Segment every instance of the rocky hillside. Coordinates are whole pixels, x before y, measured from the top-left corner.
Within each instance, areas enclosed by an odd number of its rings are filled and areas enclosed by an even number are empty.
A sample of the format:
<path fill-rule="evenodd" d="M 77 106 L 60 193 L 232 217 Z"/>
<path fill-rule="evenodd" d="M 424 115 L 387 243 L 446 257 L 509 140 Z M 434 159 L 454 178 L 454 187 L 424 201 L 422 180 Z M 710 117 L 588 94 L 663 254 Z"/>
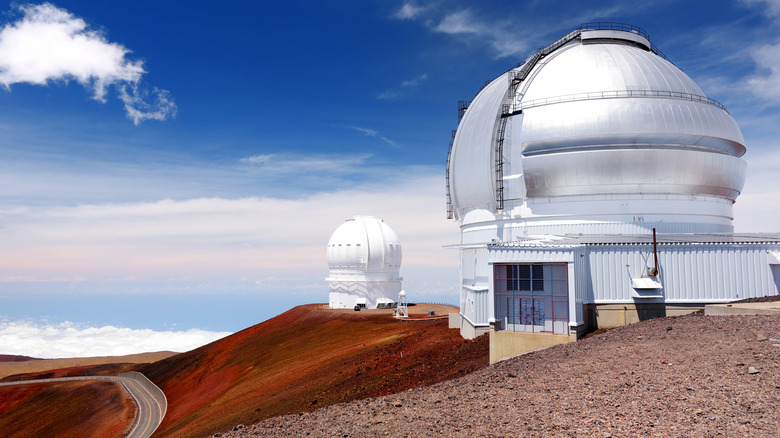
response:
<path fill-rule="evenodd" d="M 274 418 L 230 432 L 222 433 L 222 437 L 291 436 L 328 436 L 351 437 L 393 436 L 456 436 L 592 437 L 657 436 L 661 437 L 724 436 L 778 437 L 780 432 L 780 319 L 776 316 L 730 316 L 708 317 L 699 313 L 685 316 L 655 319 L 603 332 L 571 344 L 560 345 L 496 364 L 464 377 L 398 394 L 335 405 L 315 412 Z"/>
<path fill-rule="evenodd" d="M 355 312 L 351 310 L 325 310 L 322 305 L 307 305 L 294 308 L 274 318 L 198 349 L 144 366 L 138 369 L 165 391 L 169 404 L 167 414 L 155 437 L 204 437 L 239 423 L 248 424 L 279 415 L 310 411 L 336 403 L 394 393 L 468 374 L 488 365 L 487 337 L 472 342 L 463 340 L 458 331 L 449 329 L 446 314 L 458 310 L 449 306 L 420 305 L 411 307 L 412 321 L 403 321 L 393 318 L 389 309 Z M 433 310 L 439 319 L 427 319 L 427 310 Z"/>

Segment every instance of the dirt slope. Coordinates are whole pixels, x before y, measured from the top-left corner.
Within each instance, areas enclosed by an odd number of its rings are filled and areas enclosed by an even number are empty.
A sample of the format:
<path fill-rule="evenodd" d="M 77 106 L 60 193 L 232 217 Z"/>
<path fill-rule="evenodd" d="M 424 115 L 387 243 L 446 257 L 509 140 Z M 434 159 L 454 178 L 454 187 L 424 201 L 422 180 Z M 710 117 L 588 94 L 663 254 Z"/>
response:
<path fill-rule="evenodd" d="M 92 357 L 84 358 L 42 359 L 29 358 L 24 356 L 6 356 L 0 355 L 0 380 L 8 376 L 19 374 L 32 374 L 44 371 L 64 368 L 81 367 L 93 365 L 112 364 L 140 364 L 149 363 L 178 354 L 173 352 L 163 351 L 164 352 L 145 353 L 121 356 Z"/>
<path fill-rule="evenodd" d="M 3 437 L 13 438 L 62 437 L 115 437 L 124 436 L 131 426 L 135 413 L 135 408 L 132 400 L 117 382 L 83 381 L 0 387 L 0 430 Z"/>
<path fill-rule="evenodd" d="M 5 362 L 21 362 L 35 360 L 40 360 L 38 359 L 26 356 L 0 354 L 0 363 Z"/>
<path fill-rule="evenodd" d="M 141 367 L 141 371 L 163 389 L 169 401 L 168 412 L 155 437 L 203 437 L 239 424 L 249 424 L 269 417 L 312 410 L 335 403 L 396 392 L 457 377 L 488 366 L 487 337 L 472 342 L 463 340 L 457 330 L 447 329 L 447 319 L 405 322 L 392 318 L 389 311 L 344 311 L 324 310 L 321 305 L 298 306 L 272 319 L 198 349 Z M 458 310 L 447 306 L 437 308 L 437 316 Z M 418 306 L 409 310 L 426 315 L 428 307 Z"/>
<path fill-rule="evenodd" d="M 574 343 L 560 345 L 493 365 L 464 377 L 398 394 L 335 405 L 314 412 L 273 418 L 235 432 L 223 433 L 223 437 L 289 436 L 333 437 L 432 436 L 465 437 L 513 436 L 534 437 L 625 437 L 645 436 L 662 437 L 779 437 L 780 430 L 780 317 L 767 315 L 707 317 L 700 313 L 685 316 L 655 319 L 603 332 Z"/>

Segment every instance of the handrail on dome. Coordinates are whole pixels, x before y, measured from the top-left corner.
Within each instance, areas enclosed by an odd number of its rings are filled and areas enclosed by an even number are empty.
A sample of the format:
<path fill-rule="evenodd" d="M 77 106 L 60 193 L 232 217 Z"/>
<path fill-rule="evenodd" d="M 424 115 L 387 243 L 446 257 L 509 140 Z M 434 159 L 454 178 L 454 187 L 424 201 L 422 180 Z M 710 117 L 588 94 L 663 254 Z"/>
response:
<path fill-rule="evenodd" d="M 580 25 L 576 30 L 616 30 L 629 32 L 637 34 L 649 40 L 650 38 L 649 33 L 637 26 L 625 23 L 615 22 L 588 22 Z"/>
<path fill-rule="evenodd" d="M 515 73 L 513 78 L 510 74 L 510 81 L 515 80 L 524 80 L 530 71 L 542 57 L 548 55 L 570 41 L 580 36 L 583 30 L 615 30 L 633 33 L 642 36 L 650 42 L 651 50 L 655 53 L 668 61 L 669 60 L 650 40 L 649 33 L 643 29 L 636 26 L 624 23 L 614 22 L 593 22 L 582 24 L 571 31 L 566 35 L 547 46 L 539 48 L 534 54 L 523 62 L 517 64 L 514 68 L 523 67 Z"/>
<path fill-rule="evenodd" d="M 581 24 L 576 30 L 616 30 L 634 33 L 643 37 L 649 41 L 651 50 L 655 53 L 668 61 L 670 60 L 651 42 L 649 33 L 640 27 L 625 23 L 615 22 L 592 22 Z"/>
<path fill-rule="evenodd" d="M 609 90 L 611 91 L 590 92 L 548 97 L 526 101 L 515 104 L 505 104 L 502 108 L 502 116 L 507 117 L 521 113 L 525 109 L 551 104 L 569 102 L 591 100 L 644 97 L 659 98 L 666 98 L 706 103 L 717 107 L 728 113 L 724 105 L 717 101 L 706 96 L 697 95 L 689 93 L 664 90 Z"/>
<path fill-rule="evenodd" d="M 462 100 L 458 100 L 458 123 L 459 125 L 466 111 L 471 103 L 471 101 Z"/>

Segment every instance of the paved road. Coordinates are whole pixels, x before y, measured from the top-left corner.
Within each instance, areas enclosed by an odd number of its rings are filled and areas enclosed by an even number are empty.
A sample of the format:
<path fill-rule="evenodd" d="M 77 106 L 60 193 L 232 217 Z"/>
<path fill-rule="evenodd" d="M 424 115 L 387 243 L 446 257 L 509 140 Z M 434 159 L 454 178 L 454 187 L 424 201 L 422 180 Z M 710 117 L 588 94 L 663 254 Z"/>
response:
<path fill-rule="evenodd" d="M 53 378 L 0 383 L 0 386 L 21 385 L 39 383 L 81 380 L 105 380 L 118 382 L 133 398 L 137 407 L 136 417 L 131 430 L 127 438 L 149 438 L 160 424 L 167 409 L 167 403 L 161 391 L 143 376 L 138 373 L 139 377 L 131 377 L 127 375 L 113 376 L 100 376 Z M 150 384 L 162 396 L 160 400 L 152 394 L 148 388 Z"/>

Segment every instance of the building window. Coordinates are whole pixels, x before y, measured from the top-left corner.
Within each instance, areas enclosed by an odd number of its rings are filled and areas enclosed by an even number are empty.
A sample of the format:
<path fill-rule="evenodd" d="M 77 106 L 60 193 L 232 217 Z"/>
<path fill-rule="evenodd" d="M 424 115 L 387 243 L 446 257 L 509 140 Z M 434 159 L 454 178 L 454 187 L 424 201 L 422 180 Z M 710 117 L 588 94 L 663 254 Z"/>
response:
<path fill-rule="evenodd" d="M 568 334 L 568 271 L 566 264 L 494 264 L 494 291 L 495 315 L 501 329 L 514 331 Z"/>
<path fill-rule="evenodd" d="M 544 274 L 543 265 L 534 265 L 526 264 L 524 265 L 503 265 L 506 269 L 506 282 L 508 291 L 544 291 Z"/>

